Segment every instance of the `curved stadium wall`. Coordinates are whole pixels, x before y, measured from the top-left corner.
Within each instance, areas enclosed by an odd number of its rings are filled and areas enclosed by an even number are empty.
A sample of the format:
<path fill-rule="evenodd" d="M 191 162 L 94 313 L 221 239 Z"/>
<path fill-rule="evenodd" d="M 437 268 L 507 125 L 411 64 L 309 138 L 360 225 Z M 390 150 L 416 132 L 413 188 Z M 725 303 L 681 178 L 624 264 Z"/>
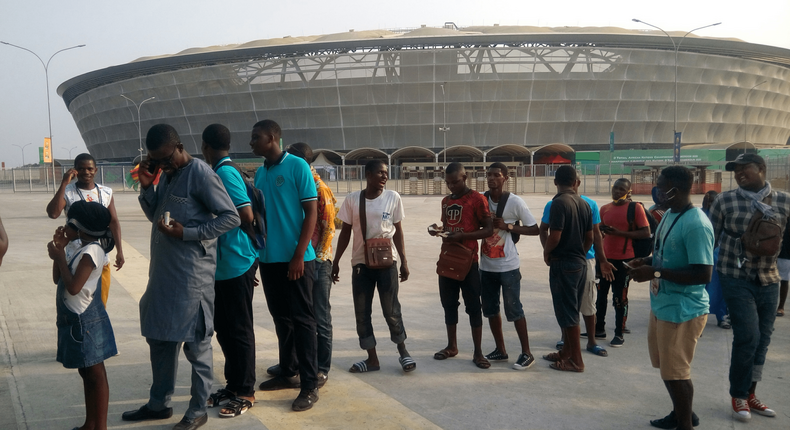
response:
<path fill-rule="evenodd" d="M 200 153 L 201 132 L 209 123 L 224 123 L 233 133 L 232 153 L 247 154 L 250 128 L 257 120 L 272 119 L 282 125 L 284 145 L 299 141 L 341 153 L 360 148 L 376 148 L 388 153 L 407 146 L 421 146 L 439 152 L 445 143 L 439 127 L 447 126 L 447 146 L 468 145 L 483 149 L 508 144 L 530 147 L 563 142 L 577 150 L 608 149 L 610 131 L 614 132 L 617 149 L 670 147 L 673 134 L 675 75 L 675 53 L 668 37 L 649 34 L 592 34 L 588 33 L 490 34 L 437 29 L 434 34 L 422 36 L 418 32 L 378 38 L 344 33 L 346 40 L 324 40 L 253 47 L 240 47 L 141 60 L 84 74 L 62 84 L 58 89 L 74 119 L 90 152 L 98 159 L 127 162 L 139 154 L 136 108 L 119 95 L 123 94 L 137 101 L 156 96 L 141 109 L 143 135 L 151 125 L 165 121 L 177 128 L 189 153 Z M 729 40 L 686 38 L 677 57 L 677 125 L 685 144 L 746 141 L 784 146 L 790 137 L 790 50 Z"/>

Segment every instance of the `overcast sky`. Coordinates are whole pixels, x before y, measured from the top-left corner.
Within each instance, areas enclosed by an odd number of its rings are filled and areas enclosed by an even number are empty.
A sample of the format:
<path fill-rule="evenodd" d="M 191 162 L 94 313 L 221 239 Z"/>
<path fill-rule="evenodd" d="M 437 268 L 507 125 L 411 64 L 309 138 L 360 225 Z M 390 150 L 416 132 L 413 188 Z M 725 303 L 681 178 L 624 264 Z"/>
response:
<path fill-rule="evenodd" d="M 288 36 L 311 35 L 398 27 L 440 26 L 447 20 L 460 26 L 481 25 L 586 26 L 613 26 L 634 29 L 648 28 L 630 21 L 637 18 L 671 31 L 684 31 L 721 21 L 723 25 L 698 31 L 701 36 L 738 38 L 748 42 L 790 48 L 790 0 L 719 1 L 685 0 L 666 0 L 654 2 L 615 0 L 588 1 L 470 0 L 406 0 L 382 2 L 357 0 L 264 2 L 259 0 L 139 0 L 132 2 L 85 0 L 3 0 L 0 10 L 0 40 L 22 46 L 36 52 L 45 62 L 58 50 L 80 44 L 88 46 L 59 53 L 50 63 L 50 92 L 54 154 L 57 159 L 72 156 L 87 151 L 75 123 L 55 89 L 63 82 L 84 73 L 128 62 L 140 57 L 175 53 L 193 47 L 242 43 L 254 40 Z M 48 133 L 45 70 L 33 54 L 0 44 L 0 159 L 8 168 L 22 165 L 22 152 L 15 145 L 33 144 L 25 148 L 25 163 L 38 160 L 38 148 Z"/>

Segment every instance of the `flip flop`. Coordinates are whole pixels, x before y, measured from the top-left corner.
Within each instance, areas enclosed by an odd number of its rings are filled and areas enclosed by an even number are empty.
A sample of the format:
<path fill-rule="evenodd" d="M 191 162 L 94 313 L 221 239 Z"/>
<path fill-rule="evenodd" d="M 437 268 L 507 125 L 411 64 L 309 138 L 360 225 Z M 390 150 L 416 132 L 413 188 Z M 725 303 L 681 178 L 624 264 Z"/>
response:
<path fill-rule="evenodd" d="M 553 352 L 543 356 L 543 359 L 548 360 L 546 361 L 557 362 L 563 360 L 558 352 Z"/>
<path fill-rule="evenodd" d="M 219 415 L 220 418 L 230 418 L 238 416 L 244 413 L 253 407 L 253 403 L 246 399 L 237 397 L 233 399 L 220 410 Z M 230 413 L 224 412 L 222 411 L 230 411 Z"/>
<path fill-rule="evenodd" d="M 597 345 L 590 347 L 589 345 L 586 349 L 590 352 L 596 355 L 603 357 L 607 357 L 608 353 L 604 348 L 599 345 Z"/>
<path fill-rule="evenodd" d="M 237 396 L 232 392 L 223 388 L 214 393 L 210 394 L 209 398 L 213 404 L 206 406 L 209 408 L 223 406 L 234 399 Z"/>
<path fill-rule="evenodd" d="M 484 357 L 479 357 L 481 358 L 477 358 L 473 359 L 473 363 L 479 368 L 482 369 L 486 369 L 490 368 L 490 362 Z"/>
<path fill-rule="evenodd" d="M 400 363 L 404 372 L 409 372 L 413 371 L 416 367 L 416 362 L 409 356 L 405 356 L 407 357 L 400 357 L 399 360 Z"/>
<path fill-rule="evenodd" d="M 553 369 L 560 371 L 566 371 L 580 373 L 584 371 L 584 369 L 579 367 L 569 359 L 567 360 L 560 360 L 553 363 L 549 366 Z"/>
<path fill-rule="evenodd" d="M 452 353 L 446 349 L 442 349 L 434 354 L 434 359 L 439 360 L 446 360 L 444 359 L 455 357 L 458 353 L 457 351 L 453 353 Z"/>
<path fill-rule="evenodd" d="M 380 370 L 380 366 L 368 366 L 365 360 L 360 362 L 354 363 L 349 370 L 350 373 L 362 373 L 376 371 Z"/>
<path fill-rule="evenodd" d="M 784 309 L 778 309 L 776 315 L 778 317 L 783 317 L 785 313 L 784 314 Z"/>

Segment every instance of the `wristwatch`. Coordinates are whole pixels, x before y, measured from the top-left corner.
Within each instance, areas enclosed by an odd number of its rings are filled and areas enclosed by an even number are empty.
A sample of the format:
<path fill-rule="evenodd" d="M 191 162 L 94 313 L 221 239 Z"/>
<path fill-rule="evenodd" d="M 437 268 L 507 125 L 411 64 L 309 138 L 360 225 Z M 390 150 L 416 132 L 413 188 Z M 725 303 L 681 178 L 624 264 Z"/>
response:
<path fill-rule="evenodd" d="M 661 272 L 660 270 L 656 270 L 655 272 L 654 270 L 654 278 L 659 279 L 657 278 L 661 278 Z"/>
<path fill-rule="evenodd" d="M 511 231 L 514 229 L 514 224 L 510 223 L 508 225 L 507 223 L 507 228 L 510 232 Z"/>

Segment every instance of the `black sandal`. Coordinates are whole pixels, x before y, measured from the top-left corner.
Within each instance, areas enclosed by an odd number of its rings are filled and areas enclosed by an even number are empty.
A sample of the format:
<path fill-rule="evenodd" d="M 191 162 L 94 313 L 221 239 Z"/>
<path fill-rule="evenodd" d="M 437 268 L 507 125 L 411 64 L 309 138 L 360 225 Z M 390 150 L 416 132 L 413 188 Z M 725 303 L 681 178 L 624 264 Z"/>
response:
<path fill-rule="evenodd" d="M 238 416 L 245 413 L 248 410 L 253 407 L 253 403 L 246 399 L 235 397 L 228 404 L 223 407 L 224 410 L 229 410 L 233 413 L 225 413 L 221 410 L 219 414 L 219 418 L 230 418 Z"/>
<path fill-rule="evenodd" d="M 228 390 L 223 388 L 224 389 L 220 389 L 215 393 L 210 394 L 210 397 L 212 404 L 206 406 L 209 408 L 220 406 L 224 403 L 228 403 L 234 399 L 236 395 Z"/>

